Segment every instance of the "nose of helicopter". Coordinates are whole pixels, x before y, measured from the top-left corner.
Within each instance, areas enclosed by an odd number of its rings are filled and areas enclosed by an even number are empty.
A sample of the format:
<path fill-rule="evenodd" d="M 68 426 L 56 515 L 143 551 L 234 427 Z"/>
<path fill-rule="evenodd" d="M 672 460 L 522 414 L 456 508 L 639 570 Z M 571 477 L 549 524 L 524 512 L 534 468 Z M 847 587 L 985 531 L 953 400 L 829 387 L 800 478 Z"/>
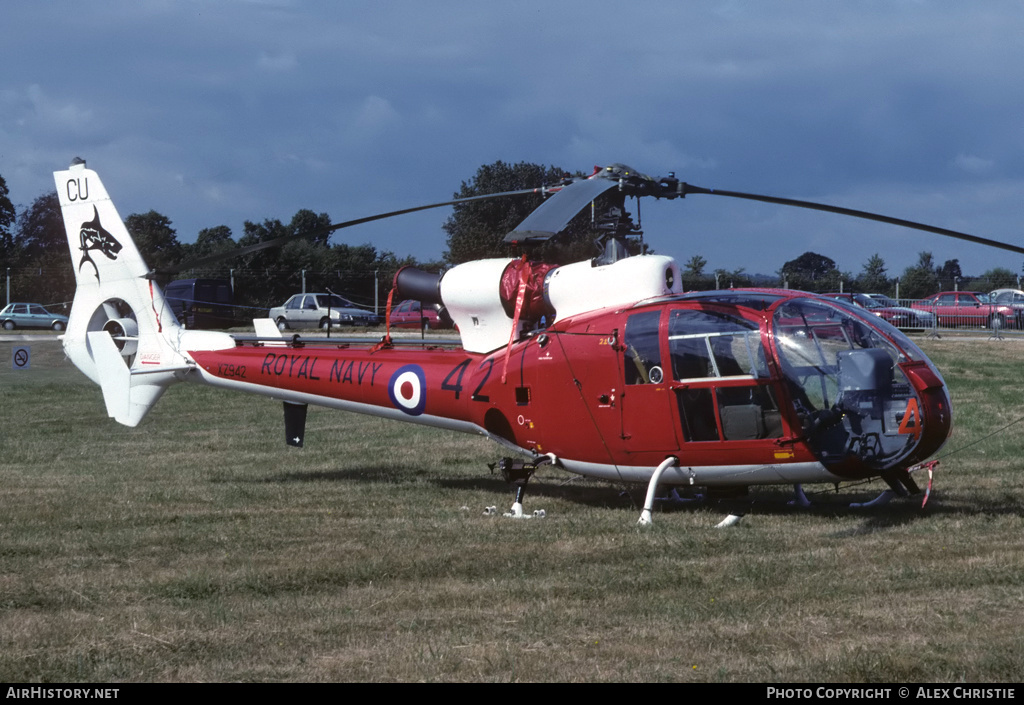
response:
<path fill-rule="evenodd" d="M 809 436 L 810 445 L 818 452 L 820 460 L 833 472 L 848 479 L 867 478 L 900 472 L 928 459 L 943 446 L 951 431 L 952 411 L 948 391 L 941 377 L 927 361 L 918 360 L 898 365 L 911 389 L 888 399 L 880 410 L 863 392 L 842 396 L 834 411 L 820 418 Z"/>
<path fill-rule="evenodd" d="M 952 427 L 952 406 L 947 387 L 941 377 L 926 361 L 903 363 L 902 369 L 917 395 L 916 403 L 909 402 L 899 426 L 900 433 L 910 432 L 916 436 L 917 444 L 913 454 L 914 463 L 925 460 L 939 450 L 947 440 Z"/>

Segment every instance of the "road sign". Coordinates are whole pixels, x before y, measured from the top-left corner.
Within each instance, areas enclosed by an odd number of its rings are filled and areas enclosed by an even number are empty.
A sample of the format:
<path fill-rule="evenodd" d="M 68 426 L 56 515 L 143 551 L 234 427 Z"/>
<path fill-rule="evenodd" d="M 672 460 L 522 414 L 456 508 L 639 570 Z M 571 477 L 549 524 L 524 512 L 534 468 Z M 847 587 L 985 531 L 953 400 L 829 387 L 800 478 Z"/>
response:
<path fill-rule="evenodd" d="M 14 347 L 12 354 L 12 369 L 17 370 L 28 370 L 31 366 L 31 362 L 30 347 Z"/>

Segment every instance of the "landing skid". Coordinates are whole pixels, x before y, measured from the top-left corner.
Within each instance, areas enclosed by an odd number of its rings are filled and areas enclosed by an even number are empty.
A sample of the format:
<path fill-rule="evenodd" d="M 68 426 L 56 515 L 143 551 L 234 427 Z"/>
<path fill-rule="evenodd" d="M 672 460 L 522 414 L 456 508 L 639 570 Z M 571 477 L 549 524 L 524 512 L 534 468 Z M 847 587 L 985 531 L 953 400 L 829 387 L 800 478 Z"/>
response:
<path fill-rule="evenodd" d="M 891 486 L 882 492 L 875 498 L 866 502 L 848 504 L 849 508 L 858 509 L 880 507 L 888 504 L 896 497 L 909 497 L 921 493 L 921 490 L 910 474 L 919 469 L 927 470 L 928 480 L 921 506 L 923 508 L 927 503 L 931 494 L 935 468 L 938 464 L 939 460 L 932 460 L 907 469 L 885 474 L 881 477 Z M 792 506 L 810 507 L 811 503 L 799 483 L 794 486 L 796 498 L 788 503 Z"/>
<path fill-rule="evenodd" d="M 532 514 L 524 514 L 521 503 L 514 503 L 510 511 L 502 514 L 502 516 L 510 518 L 521 518 L 525 519 L 534 518 L 542 518 L 546 517 L 546 510 L 542 509 L 535 510 Z M 485 516 L 498 516 L 498 508 L 493 505 L 485 508 L 483 514 Z"/>
<path fill-rule="evenodd" d="M 551 456 L 543 456 L 533 462 L 526 462 L 510 458 L 503 458 L 495 465 L 490 465 L 492 471 L 496 467 L 500 470 L 506 482 L 513 484 L 516 488 L 515 499 L 509 512 L 505 512 L 502 516 L 509 518 L 524 519 L 546 517 L 546 511 L 542 509 L 536 510 L 530 515 L 523 512 L 523 502 L 526 486 L 538 467 L 547 463 L 552 463 L 556 460 Z M 493 506 L 488 506 L 484 512 L 484 516 L 497 516 L 497 508 Z"/>
<path fill-rule="evenodd" d="M 886 489 L 879 496 L 872 500 L 862 503 L 850 503 L 849 508 L 867 508 L 887 505 L 893 498 L 897 496 L 897 493 L 890 489 Z"/>
<path fill-rule="evenodd" d="M 803 489 L 801 484 L 795 484 L 794 489 L 795 495 L 794 499 L 789 501 L 787 505 L 796 506 L 803 508 L 807 508 L 811 506 L 811 502 L 807 497 Z"/>
<path fill-rule="evenodd" d="M 671 468 L 678 466 L 678 458 L 671 456 L 663 461 L 655 470 L 649 482 L 645 505 L 637 524 L 641 526 L 650 526 L 653 522 L 652 510 L 654 502 L 658 499 L 656 496 L 659 482 L 664 472 Z M 735 526 L 742 518 L 744 514 L 731 514 L 716 526 L 716 528 L 724 528 Z M 686 501 L 678 495 L 677 491 L 673 489 L 670 496 L 677 500 L 684 502 Z M 703 497 L 699 496 L 691 501 L 703 501 Z"/>
<path fill-rule="evenodd" d="M 860 509 L 885 506 L 895 497 L 907 497 L 919 494 L 921 490 L 909 474 L 922 468 L 928 471 L 928 481 L 921 507 L 925 506 L 930 498 L 935 468 L 938 464 L 938 460 L 932 460 L 907 469 L 887 473 L 881 477 L 891 486 L 875 498 L 866 502 L 848 504 L 849 508 Z M 683 498 L 674 487 L 665 497 L 655 497 L 658 483 L 663 472 L 675 464 L 675 458 L 669 458 L 661 464 L 652 476 L 648 488 L 647 501 L 637 525 L 646 526 L 653 523 L 651 510 L 655 501 L 668 502 L 685 505 L 689 504 L 704 503 L 708 498 L 702 494 L 697 494 L 692 498 Z M 801 484 L 794 484 L 794 498 L 787 502 L 788 506 L 806 508 L 813 506 Z M 744 513 L 732 513 L 719 523 L 715 528 L 725 528 L 737 525 L 743 517 Z"/>

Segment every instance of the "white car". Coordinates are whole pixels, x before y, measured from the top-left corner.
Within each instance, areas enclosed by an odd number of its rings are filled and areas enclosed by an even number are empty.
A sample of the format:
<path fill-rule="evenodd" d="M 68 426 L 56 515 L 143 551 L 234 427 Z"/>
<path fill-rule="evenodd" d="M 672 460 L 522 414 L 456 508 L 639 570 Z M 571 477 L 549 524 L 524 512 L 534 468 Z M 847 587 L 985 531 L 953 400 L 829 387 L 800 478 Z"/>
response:
<path fill-rule="evenodd" d="M 269 316 L 276 324 L 279 330 L 283 331 L 293 328 L 314 328 L 327 329 L 329 321 L 331 326 L 345 325 L 350 326 L 372 326 L 378 323 L 378 316 L 370 311 L 356 307 L 349 301 L 337 295 L 325 293 L 308 293 L 291 296 L 282 306 L 270 309 Z"/>
<path fill-rule="evenodd" d="M 65 315 L 51 313 L 41 305 L 32 303 L 10 303 L 0 311 L 0 326 L 9 331 L 18 328 L 47 328 L 57 331 L 64 331 L 69 320 Z"/>
<path fill-rule="evenodd" d="M 1004 304 L 1011 307 L 1014 311 L 1016 322 L 1016 326 L 1020 328 L 1024 327 L 1024 292 L 1018 289 L 1006 288 L 993 290 L 989 295 L 992 302 L 998 304 Z"/>

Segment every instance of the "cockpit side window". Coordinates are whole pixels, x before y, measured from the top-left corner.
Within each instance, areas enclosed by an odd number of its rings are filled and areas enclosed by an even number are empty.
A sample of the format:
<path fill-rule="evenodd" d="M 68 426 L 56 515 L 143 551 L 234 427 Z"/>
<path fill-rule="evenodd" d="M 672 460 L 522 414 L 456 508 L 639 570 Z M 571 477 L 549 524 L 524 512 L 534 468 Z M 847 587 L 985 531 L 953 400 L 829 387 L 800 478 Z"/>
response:
<path fill-rule="evenodd" d="M 713 311 L 678 309 L 671 312 L 669 323 L 669 341 L 674 379 L 678 380 L 741 376 L 768 377 L 768 372 L 759 329 L 755 323 L 730 315 Z"/>
<path fill-rule="evenodd" d="M 625 381 L 627 385 L 654 383 L 660 383 L 663 377 L 659 336 L 660 311 L 648 311 L 630 315 L 626 324 L 624 340 L 624 367 Z"/>
<path fill-rule="evenodd" d="M 678 381 L 701 383 L 683 386 L 676 390 L 684 439 L 690 442 L 715 441 L 745 441 L 780 437 L 783 431 L 780 410 L 768 382 L 769 374 L 759 324 L 732 314 L 709 309 L 679 309 L 670 311 L 668 334 L 673 376 Z M 720 386 L 719 379 L 732 381 Z"/>

